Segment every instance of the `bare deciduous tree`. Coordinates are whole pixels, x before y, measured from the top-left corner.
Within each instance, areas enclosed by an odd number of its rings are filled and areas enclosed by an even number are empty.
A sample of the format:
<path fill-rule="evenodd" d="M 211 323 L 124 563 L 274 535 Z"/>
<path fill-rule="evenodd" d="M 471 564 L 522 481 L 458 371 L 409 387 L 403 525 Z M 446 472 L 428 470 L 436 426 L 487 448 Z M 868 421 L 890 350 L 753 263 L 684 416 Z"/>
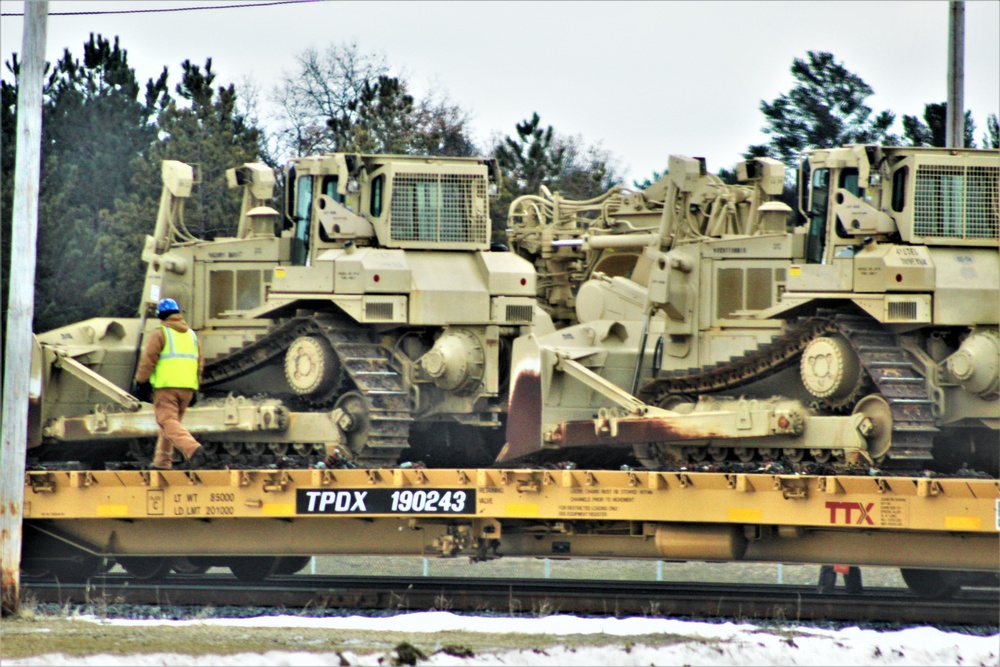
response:
<path fill-rule="evenodd" d="M 362 95 L 365 85 L 372 85 L 390 71 L 384 57 L 361 52 L 356 43 L 330 45 L 322 54 L 315 48 L 308 48 L 296 57 L 298 68 L 294 73 L 285 73 L 280 83 L 270 96 L 272 101 L 280 111 L 275 124 L 275 140 L 279 143 L 281 151 L 293 155 L 301 155 L 335 150 L 335 138 L 329 131 L 328 120 L 350 114 L 350 106 Z"/>
<path fill-rule="evenodd" d="M 356 43 L 329 46 L 323 53 L 310 48 L 297 57 L 298 71 L 286 75 L 270 97 L 279 111 L 274 123 L 273 154 L 296 155 L 337 151 L 433 155 L 467 156 L 476 154 L 477 149 L 469 135 L 467 113 L 438 92 L 432 91 L 421 100 L 411 94 L 409 82 L 401 74 L 392 74 L 384 57 L 361 52 Z"/>

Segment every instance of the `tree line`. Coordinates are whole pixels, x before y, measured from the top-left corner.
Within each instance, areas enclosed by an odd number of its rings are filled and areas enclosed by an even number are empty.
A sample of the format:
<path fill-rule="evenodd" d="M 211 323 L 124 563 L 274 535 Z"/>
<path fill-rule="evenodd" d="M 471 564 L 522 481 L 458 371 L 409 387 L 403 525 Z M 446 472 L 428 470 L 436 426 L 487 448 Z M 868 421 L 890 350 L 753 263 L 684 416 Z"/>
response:
<path fill-rule="evenodd" d="M 43 97 L 42 152 L 34 331 L 44 331 L 95 316 L 135 316 L 146 268 L 140 258 L 145 236 L 153 229 L 160 193 L 160 164 L 165 158 L 201 165 L 202 182 L 186 205 L 186 222 L 191 233 L 205 239 L 235 234 L 241 194 L 224 186 L 224 170 L 245 162 L 262 161 L 279 170 L 284 157 L 333 151 L 454 156 L 495 156 L 503 176 L 500 194 L 492 203 L 491 214 L 498 237 L 502 236 L 508 204 L 522 194 L 537 193 L 542 184 L 568 198 L 588 199 L 623 181 L 618 160 L 607 148 L 556 131 L 534 112 L 507 134 L 497 133 L 483 147 L 471 136 L 468 111 L 434 90 L 418 98 L 406 78 L 394 71 L 385 58 L 364 52 L 355 43 L 333 44 L 325 50 L 307 49 L 296 57 L 294 69 L 265 94 L 270 102 L 266 118 L 255 83 L 218 86 L 211 58 L 200 65 L 185 59 L 174 86 L 167 68 L 141 85 L 119 41 L 92 34 L 77 57 L 67 48 L 58 62 L 47 64 Z M 897 116 L 889 110 L 876 113 L 865 103 L 874 90 L 827 52 L 811 52 L 791 65 L 795 82 L 790 91 L 760 105 L 768 143 L 748 146 L 743 157 L 772 156 L 793 167 L 803 149 L 857 142 L 923 146 L 944 144 L 945 104 L 927 103 L 921 117 L 903 115 L 901 137 L 891 133 Z M 8 295 L 19 61 L 16 53 L 5 63 L 15 81 L 0 81 L 2 256 L 2 295 Z M 998 148 L 997 115 L 991 114 L 980 146 Z M 975 146 L 975 124 L 966 113 L 966 146 Z M 635 187 L 643 187 L 663 175 L 656 173 Z M 722 169 L 719 176 L 732 181 L 733 171 Z"/>

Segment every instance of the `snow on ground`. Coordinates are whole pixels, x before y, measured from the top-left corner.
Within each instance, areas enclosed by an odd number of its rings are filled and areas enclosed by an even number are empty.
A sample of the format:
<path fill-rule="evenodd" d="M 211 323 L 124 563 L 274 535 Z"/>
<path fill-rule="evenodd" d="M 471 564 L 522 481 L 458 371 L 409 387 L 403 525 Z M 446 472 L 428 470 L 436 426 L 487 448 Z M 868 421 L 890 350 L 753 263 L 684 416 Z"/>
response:
<path fill-rule="evenodd" d="M 269 628 L 322 628 L 376 633 L 385 632 L 433 633 L 452 630 L 476 633 L 546 635 L 537 645 L 552 648 L 481 653 L 467 659 L 437 652 L 416 664 L 469 666 L 488 665 L 737 665 L 975 665 L 1000 666 L 1000 634 L 982 637 L 924 627 L 892 631 L 880 631 L 850 627 L 834 630 L 788 625 L 779 630 L 747 624 L 697 622 L 649 618 L 585 618 L 565 615 L 540 618 L 516 618 L 458 615 L 446 612 L 422 612 L 383 617 L 360 616 L 327 618 L 272 616 L 243 619 L 211 619 L 178 621 L 101 619 L 91 616 L 78 616 L 82 622 L 133 627 L 177 627 L 194 625 Z M 382 653 L 359 655 L 351 652 L 321 653 L 275 651 L 262 654 L 215 655 L 151 654 L 118 657 L 105 654 L 76 658 L 52 654 L 17 660 L 4 660 L 4 665 L 88 666 L 149 665 L 192 666 L 341 666 L 344 658 L 350 665 L 391 665 L 393 656 Z M 559 646 L 559 635 L 611 635 L 607 646 L 566 649 Z M 640 642 L 657 636 L 663 645 L 651 646 Z M 643 636 L 634 643 L 627 638 Z"/>

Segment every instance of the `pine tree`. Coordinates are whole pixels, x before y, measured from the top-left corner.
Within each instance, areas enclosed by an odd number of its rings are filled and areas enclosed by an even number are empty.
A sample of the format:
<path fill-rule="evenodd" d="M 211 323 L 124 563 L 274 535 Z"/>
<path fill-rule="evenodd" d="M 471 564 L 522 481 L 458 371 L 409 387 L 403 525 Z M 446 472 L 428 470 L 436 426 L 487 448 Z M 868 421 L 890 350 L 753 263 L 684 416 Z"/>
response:
<path fill-rule="evenodd" d="M 92 34 L 84 46 L 82 60 L 77 60 L 67 48 L 54 67 L 48 66 L 43 102 L 41 173 L 34 329 L 39 332 L 90 317 L 113 314 L 117 304 L 103 286 L 119 282 L 116 263 L 99 255 L 104 238 L 116 232 L 108 227 L 108 217 L 129 188 L 128 166 L 134 157 L 146 154 L 158 136 L 154 118 L 167 102 L 166 71 L 156 80 L 150 79 L 143 90 L 136 79 L 124 49 L 101 36 Z M 3 160 L 3 183 L 12 183 L 14 142 L 6 140 L 16 123 L 16 78 L 19 70 L 16 53 L 8 67 L 15 76 L 15 85 L 3 84 L 4 155 Z M 4 236 L 8 238 L 11 192 L 5 187 L 3 192 Z M 4 276 L 8 269 L 5 255 Z"/>
<path fill-rule="evenodd" d="M 119 281 L 100 285 L 101 290 L 113 295 L 118 314 L 134 314 L 140 300 L 145 267 L 140 257 L 145 236 L 153 232 L 162 185 L 161 168 L 162 160 L 176 160 L 197 166 L 202 180 L 195 188 L 185 206 L 185 226 L 196 237 L 209 240 L 219 236 L 234 236 L 237 229 L 242 192 L 228 189 L 224 175 L 227 169 L 258 160 L 261 153 L 262 133 L 239 112 L 235 86 L 212 88 L 216 75 L 212 69 L 212 60 L 208 58 L 203 69 L 187 60 L 182 63 L 182 77 L 175 90 L 181 101 L 172 99 L 157 119 L 162 139 L 151 147 L 146 157 L 139 157 L 130 164 L 131 182 L 130 193 L 119 201 L 115 212 L 108 216 L 108 224 L 117 232 L 104 238 L 100 250 L 102 256 L 115 263 Z"/>
<path fill-rule="evenodd" d="M 904 138 L 914 146 L 931 146 L 942 147 L 946 146 L 947 126 L 947 102 L 925 104 L 923 117 L 924 122 L 915 116 L 903 115 Z M 975 127 L 971 113 L 968 109 L 965 113 L 964 136 L 964 146 L 971 149 L 976 146 L 974 137 Z"/>
<path fill-rule="evenodd" d="M 997 114 L 990 114 L 987 119 L 987 133 L 983 135 L 983 147 L 995 149 L 1000 148 L 1000 123 Z"/>
<path fill-rule="evenodd" d="M 556 133 L 552 126 L 543 127 L 536 111 L 531 118 L 516 124 L 516 137 L 506 136 L 496 142 L 493 149 L 502 177 L 499 195 L 490 206 L 495 238 L 500 238 L 506 226 L 508 209 L 513 200 L 525 194 L 538 194 L 542 185 L 561 194 L 564 198 L 582 200 L 597 196 L 620 182 L 616 161 L 610 153 L 599 146 L 586 146 L 581 137 L 565 137 Z"/>
<path fill-rule="evenodd" d="M 836 61 L 833 53 L 808 51 L 806 59 L 795 58 L 791 71 L 796 83 L 788 93 L 782 94 L 771 102 L 762 101 L 760 107 L 765 117 L 764 133 L 770 136 L 769 143 L 749 147 L 745 157 L 770 156 L 781 160 L 791 169 L 795 168 L 803 150 L 810 148 L 827 148 L 852 143 L 879 143 L 892 146 L 900 140 L 889 132 L 896 115 L 887 110 L 874 115 L 872 109 L 864 103 L 874 90 L 858 76 L 847 70 L 843 64 Z"/>

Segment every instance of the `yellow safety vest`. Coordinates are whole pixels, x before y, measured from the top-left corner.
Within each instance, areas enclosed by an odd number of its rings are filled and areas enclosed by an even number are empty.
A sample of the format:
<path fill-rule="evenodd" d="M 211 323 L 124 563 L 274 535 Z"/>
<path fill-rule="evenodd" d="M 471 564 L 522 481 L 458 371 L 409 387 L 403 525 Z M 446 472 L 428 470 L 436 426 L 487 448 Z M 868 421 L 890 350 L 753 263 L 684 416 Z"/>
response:
<path fill-rule="evenodd" d="M 161 326 L 165 333 L 165 340 L 164 347 L 150 381 L 153 388 L 183 388 L 198 389 L 198 342 L 195 332 L 189 329 L 186 333 L 177 332 L 168 326 Z"/>

